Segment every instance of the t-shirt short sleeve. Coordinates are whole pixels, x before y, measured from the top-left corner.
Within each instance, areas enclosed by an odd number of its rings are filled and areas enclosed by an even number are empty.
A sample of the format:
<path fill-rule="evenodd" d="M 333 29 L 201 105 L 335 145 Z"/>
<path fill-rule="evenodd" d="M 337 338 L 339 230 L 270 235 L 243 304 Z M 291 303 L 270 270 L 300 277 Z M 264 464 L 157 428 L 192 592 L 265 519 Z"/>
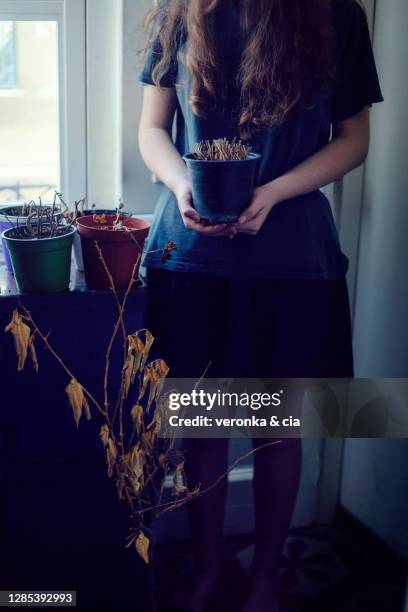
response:
<path fill-rule="evenodd" d="M 366 14 L 356 0 L 335 0 L 335 25 L 338 37 L 337 62 L 333 97 L 331 118 L 333 122 L 343 121 L 359 113 L 366 106 L 383 101 L 369 31 Z"/>
<path fill-rule="evenodd" d="M 152 74 L 155 67 L 161 60 L 163 52 L 162 46 L 158 37 L 152 41 L 147 49 L 143 68 L 139 74 L 138 79 L 141 83 L 152 85 L 156 85 L 155 84 L 152 78 Z M 171 88 L 175 87 L 177 76 L 177 65 L 176 52 L 174 52 L 169 66 L 167 70 L 160 80 L 160 86 L 166 88 Z"/>

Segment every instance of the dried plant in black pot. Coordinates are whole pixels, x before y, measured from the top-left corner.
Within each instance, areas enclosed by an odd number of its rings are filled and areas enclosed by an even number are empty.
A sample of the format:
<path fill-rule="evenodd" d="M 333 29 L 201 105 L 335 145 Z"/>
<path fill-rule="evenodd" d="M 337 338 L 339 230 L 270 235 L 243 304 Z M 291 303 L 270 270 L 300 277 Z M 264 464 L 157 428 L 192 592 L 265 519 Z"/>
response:
<path fill-rule="evenodd" d="M 55 194 L 53 206 L 43 205 L 40 198 L 38 204 L 32 202 L 21 208 L 22 214 L 10 219 L 10 227 L 3 232 L 2 237 L 6 244 L 18 288 L 22 292 L 57 292 L 67 290 L 70 280 L 71 258 L 72 245 L 76 229 L 71 220 L 67 220 L 56 202 L 59 194 Z"/>
<path fill-rule="evenodd" d="M 193 203 L 204 224 L 227 223 L 234 223 L 238 221 L 239 216 L 250 203 L 255 181 L 257 166 L 261 154 L 252 152 L 251 147 L 248 145 L 236 140 L 229 141 L 225 138 L 211 141 L 202 141 L 196 145 L 194 152 L 183 157 L 187 166 L 192 189 Z"/>

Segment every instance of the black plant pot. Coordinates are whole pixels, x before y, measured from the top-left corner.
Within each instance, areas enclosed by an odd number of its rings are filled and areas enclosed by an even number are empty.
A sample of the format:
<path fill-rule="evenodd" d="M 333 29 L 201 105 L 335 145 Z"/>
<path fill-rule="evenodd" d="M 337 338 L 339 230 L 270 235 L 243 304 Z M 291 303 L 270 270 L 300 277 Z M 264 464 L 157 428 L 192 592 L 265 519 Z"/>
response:
<path fill-rule="evenodd" d="M 255 176 L 258 162 L 261 156 L 256 153 L 250 153 L 245 160 L 229 161 L 218 161 L 196 160 L 194 154 L 184 155 L 184 160 L 187 166 L 192 187 L 193 203 L 205 224 L 224 223 L 235 223 L 250 203 L 255 181 Z"/>

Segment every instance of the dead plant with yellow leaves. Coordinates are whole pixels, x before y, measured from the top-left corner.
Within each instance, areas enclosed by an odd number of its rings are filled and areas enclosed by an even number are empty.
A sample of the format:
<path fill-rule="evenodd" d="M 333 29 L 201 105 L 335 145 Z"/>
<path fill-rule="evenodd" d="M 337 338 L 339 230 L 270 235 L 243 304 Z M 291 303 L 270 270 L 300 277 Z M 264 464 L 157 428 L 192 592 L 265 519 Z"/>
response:
<path fill-rule="evenodd" d="M 114 479 L 119 500 L 128 504 L 132 520 L 127 546 L 133 546 L 143 560 L 149 564 L 150 531 L 144 520 L 147 512 L 156 508 L 166 511 L 195 495 L 198 491 L 190 492 L 184 482 L 184 456 L 174 449 L 174 438 L 158 439 L 161 422 L 160 412 L 165 408 L 166 398 L 161 396 L 163 385 L 170 368 L 162 359 L 149 360 L 149 355 L 154 339 L 149 330 L 143 329 L 129 333 L 125 325 L 124 315 L 127 301 L 134 283 L 139 261 L 135 263 L 132 276 L 126 291 L 121 299 L 97 242 L 95 246 L 107 275 L 117 308 L 117 317 L 106 352 L 103 385 L 99 400 L 65 363 L 63 359 L 54 349 L 49 338 L 37 325 L 28 309 L 22 304 L 12 313 L 12 319 L 4 330 L 12 334 L 18 360 L 17 369 L 22 372 L 29 357 L 37 373 L 39 366 L 35 344 L 38 339 L 67 373 L 68 382 L 65 390 L 77 427 L 83 418 L 90 420 L 95 413 L 101 418 L 100 439 L 104 450 L 108 477 Z M 108 384 L 113 350 L 118 333 L 122 335 L 123 360 L 119 390 L 113 402 Z M 175 470 L 173 498 L 168 504 L 162 502 L 165 479 L 171 469 Z M 175 246 L 170 242 L 163 251 L 162 260 L 166 262 Z"/>
<path fill-rule="evenodd" d="M 149 360 L 149 355 L 154 339 L 149 330 L 143 329 L 129 333 L 126 328 L 124 314 L 130 292 L 135 283 L 139 262 L 135 262 L 131 279 L 126 291 L 121 299 L 97 242 L 94 242 L 108 278 L 117 309 L 117 317 L 106 352 L 102 389 L 98 399 L 66 364 L 53 347 L 48 335 L 39 328 L 28 309 L 22 304 L 13 312 L 11 321 L 4 330 L 13 335 L 18 360 L 17 369 L 22 372 L 29 356 L 34 368 L 38 373 L 39 365 L 35 345 L 37 339 L 56 360 L 66 373 L 68 381 L 65 389 L 76 425 L 79 426 L 83 418 L 89 420 L 96 414 L 101 420 L 99 437 L 105 454 L 107 476 L 114 480 L 119 500 L 128 504 L 132 522 L 126 547 L 133 546 L 145 563 L 149 563 L 151 542 L 149 525 L 145 521 L 146 516 L 154 517 L 179 507 L 192 500 L 205 494 L 220 483 L 236 465 L 260 449 L 253 450 L 240 457 L 206 489 L 189 490 L 185 473 L 185 459 L 183 453 L 175 448 L 175 440 L 171 433 L 165 438 L 159 436 L 163 414 L 168 408 L 168 396 L 161 392 L 170 367 L 161 359 Z M 119 390 L 113 402 L 109 386 L 109 376 L 113 349 L 119 333 L 121 337 L 123 353 Z M 173 488 L 171 500 L 162 500 L 166 477 L 173 471 Z M 170 241 L 162 253 L 162 263 L 171 258 L 171 251 L 177 247 Z"/>

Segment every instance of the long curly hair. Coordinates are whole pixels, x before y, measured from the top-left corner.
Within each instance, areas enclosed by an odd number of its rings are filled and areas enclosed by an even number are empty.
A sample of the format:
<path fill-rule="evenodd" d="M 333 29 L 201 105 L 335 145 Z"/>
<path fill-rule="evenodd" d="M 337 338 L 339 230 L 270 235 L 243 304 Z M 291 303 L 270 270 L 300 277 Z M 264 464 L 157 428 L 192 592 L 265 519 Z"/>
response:
<path fill-rule="evenodd" d="M 331 0 L 235 0 L 239 9 L 244 45 L 236 80 L 241 94 L 237 120 L 241 137 L 248 138 L 260 127 L 271 127 L 282 123 L 295 108 L 313 107 L 317 88 L 333 76 L 334 38 Z M 159 86 L 163 77 L 176 56 L 187 64 L 192 80 L 190 101 L 194 114 L 204 118 L 223 96 L 224 89 L 222 65 L 218 46 L 214 15 L 232 0 L 167 0 L 156 2 L 147 19 L 147 28 L 150 34 L 147 46 L 158 42 L 162 52 L 152 74 L 153 82 Z M 184 33 L 187 42 L 180 51 L 179 42 Z"/>

